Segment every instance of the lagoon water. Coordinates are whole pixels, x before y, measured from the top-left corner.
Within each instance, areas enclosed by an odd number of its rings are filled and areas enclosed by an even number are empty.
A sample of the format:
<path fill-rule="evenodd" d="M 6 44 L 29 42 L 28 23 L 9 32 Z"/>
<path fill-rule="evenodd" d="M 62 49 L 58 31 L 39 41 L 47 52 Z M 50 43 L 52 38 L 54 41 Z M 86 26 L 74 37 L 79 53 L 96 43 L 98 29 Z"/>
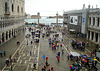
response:
<path fill-rule="evenodd" d="M 51 23 L 56 23 L 56 18 L 41 18 L 39 22 L 44 24 L 47 25 L 51 25 Z M 38 23 L 38 19 L 25 19 L 25 22 L 32 23 Z M 63 19 L 58 19 L 58 23 L 63 23 Z"/>

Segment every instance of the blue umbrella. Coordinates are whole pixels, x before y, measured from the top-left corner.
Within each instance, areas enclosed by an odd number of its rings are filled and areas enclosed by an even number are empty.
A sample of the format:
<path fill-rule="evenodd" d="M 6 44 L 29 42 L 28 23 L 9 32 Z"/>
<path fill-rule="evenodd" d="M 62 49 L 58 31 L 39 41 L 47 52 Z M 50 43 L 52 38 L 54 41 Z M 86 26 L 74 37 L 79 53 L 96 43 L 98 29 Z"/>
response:
<path fill-rule="evenodd" d="M 72 42 L 74 42 L 73 39 Z"/>
<path fill-rule="evenodd" d="M 95 60 L 90 60 L 93 61 Z"/>
<path fill-rule="evenodd" d="M 1 51 L 0 51 L 1 54 L 3 52 Z"/>
<path fill-rule="evenodd" d="M 55 39 L 56 41 L 56 38 Z"/>
<path fill-rule="evenodd" d="M 81 55 L 82 58 L 84 55 Z"/>
<path fill-rule="evenodd" d="M 85 58 L 86 58 L 86 56 L 82 56 Z"/>
<path fill-rule="evenodd" d="M 42 57 L 45 58 L 47 56 L 43 55 Z"/>
<path fill-rule="evenodd" d="M 92 60 L 90 59 L 92 58 L 88 57 L 89 60 Z"/>
<path fill-rule="evenodd" d="M 60 53 L 55 53 L 58 55 Z"/>
<path fill-rule="evenodd" d="M 71 68 L 74 69 L 73 65 Z"/>

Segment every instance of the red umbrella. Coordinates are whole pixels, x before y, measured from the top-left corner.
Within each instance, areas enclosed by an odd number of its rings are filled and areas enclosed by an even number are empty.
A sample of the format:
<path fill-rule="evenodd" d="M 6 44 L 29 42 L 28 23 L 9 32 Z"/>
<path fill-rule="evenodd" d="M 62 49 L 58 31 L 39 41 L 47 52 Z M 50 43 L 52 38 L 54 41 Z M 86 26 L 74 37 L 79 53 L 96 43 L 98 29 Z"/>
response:
<path fill-rule="evenodd" d="M 48 58 L 49 57 L 46 57 L 46 61 Z"/>
<path fill-rule="evenodd" d="M 71 69 L 73 65 L 71 65 L 70 68 Z"/>
<path fill-rule="evenodd" d="M 87 60 L 83 61 L 87 63 Z"/>

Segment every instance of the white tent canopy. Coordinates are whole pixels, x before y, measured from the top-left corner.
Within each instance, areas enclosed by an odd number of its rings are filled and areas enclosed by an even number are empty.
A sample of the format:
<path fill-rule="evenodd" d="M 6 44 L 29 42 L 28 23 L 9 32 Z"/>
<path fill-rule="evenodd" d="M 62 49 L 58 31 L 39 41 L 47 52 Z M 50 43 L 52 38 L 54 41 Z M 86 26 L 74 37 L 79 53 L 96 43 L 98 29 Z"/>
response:
<path fill-rule="evenodd" d="M 72 54 L 74 56 L 79 56 L 81 55 L 76 52 L 70 52 L 70 54 Z"/>
<path fill-rule="evenodd" d="M 68 31 L 75 32 L 75 29 L 68 29 L 70 30 Z"/>

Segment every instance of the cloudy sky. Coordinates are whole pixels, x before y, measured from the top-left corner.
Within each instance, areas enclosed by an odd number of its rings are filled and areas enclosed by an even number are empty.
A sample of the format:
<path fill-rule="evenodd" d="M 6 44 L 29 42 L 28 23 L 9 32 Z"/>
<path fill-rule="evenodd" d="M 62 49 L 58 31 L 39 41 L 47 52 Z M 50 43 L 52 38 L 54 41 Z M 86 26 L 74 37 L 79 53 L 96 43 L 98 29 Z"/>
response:
<path fill-rule="evenodd" d="M 36 15 L 38 11 L 39 13 L 40 11 L 40 15 L 43 16 L 52 16 L 56 15 L 57 12 L 57 10 L 60 15 L 63 15 L 63 11 L 67 11 L 71 10 L 82 9 L 84 3 L 86 8 L 87 8 L 90 3 L 92 9 L 92 4 L 94 9 L 95 7 L 96 9 L 96 4 L 99 9 L 100 7 L 100 0 L 25 0 L 25 12 L 32 15 Z"/>

